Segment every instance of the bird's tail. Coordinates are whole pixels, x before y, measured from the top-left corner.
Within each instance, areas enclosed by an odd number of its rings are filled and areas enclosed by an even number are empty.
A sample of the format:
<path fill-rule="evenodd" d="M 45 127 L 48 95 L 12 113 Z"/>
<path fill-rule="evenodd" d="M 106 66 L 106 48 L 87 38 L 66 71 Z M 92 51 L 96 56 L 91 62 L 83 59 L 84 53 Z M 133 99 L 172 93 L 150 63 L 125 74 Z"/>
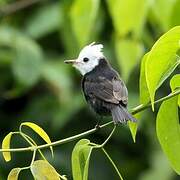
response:
<path fill-rule="evenodd" d="M 119 106 L 115 106 L 111 111 L 114 123 L 116 124 L 121 123 L 125 123 L 129 120 L 133 122 L 137 122 L 137 120 L 128 112 L 126 108 L 120 105 Z"/>

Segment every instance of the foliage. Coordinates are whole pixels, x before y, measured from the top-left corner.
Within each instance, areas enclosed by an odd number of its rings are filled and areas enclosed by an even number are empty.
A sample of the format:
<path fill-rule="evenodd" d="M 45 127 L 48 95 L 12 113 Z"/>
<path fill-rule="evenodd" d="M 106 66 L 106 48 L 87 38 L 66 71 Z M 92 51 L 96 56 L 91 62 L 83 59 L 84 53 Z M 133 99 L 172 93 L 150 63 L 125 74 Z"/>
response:
<path fill-rule="evenodd" d="M 76 145 L 73 150 L 72 155 L 72 165 L 73 179 L 86 180 L 88 179 L 88 174 L 89 162 L 91 154 L 93 148 L 90 144 L 90 141 L 86 139 L 81 139 Z"/>
<path fill-rule="evenodd" d="M 8 133 L 4 139 L 3 138 L 2 147 L 4 149 L 10 149 L 10 145 L 11 139 L 13 133 L 11 131 L 9 134 Z M 11 156 L 10 152 L 3 152 L 3 154 L 5 161 L 10 161 L 11 160 Z"/>
<path fill-rule="evenodd" d="M 47 175 L 53 174 L 58 179 L 66 179 L 66 176 L 59 175 L 54 167 L 61 169 L 62 174 L 67 174 L 68 179 L 84 179 L 113 179 L 122 178 L 118 168 L 126 179 L 138 179 L 143 174 L 143 180 L 153 177 L 160 180 L 162 174 L 176 178 L 165 160 L 162 168 L 157 170 L 157 162 L 163 158 L 159 145 L 156 141 L 155 133 L 165 155 L 168 159 L 173 170 L 178 174 L 180 173 L 179 146 L 179 127 L 178 106 L 180 106 L 179 84 L 180 44 L 180 0 L 158 0 L 154 1 L 148 0 L 110 0 L 104 1 L 96 0 L 44 1 L 38 0 L 34 2 L 22 0 L 2 0 L 0 5 L 0 109 L 2 149 L 16 149 L 26 146 L 27 151 L 33 152 L 32 161 L 28 166 L 21 157 L 15 154 L 11 160 L 12 152 L 2 150 L 5 161 L 11 161 L 13 166 L 10 174 L 3 160 L 0 161 L 0 175 L 2 179 L 22 179 L 27 178 L 25 169 L 31 170 L 33 177 L 41 180 Z M 66 137 L 71 136 L 70 141 L 75 140 L 77 136 L 72 136 L 92 126 L 97 120 L 88 109 L 80 93 L 80 83 L 79 76 L 72 68 L 65 65 L 63 61 L 77 56 L 81 47 L 94 41 L 104 44 L 104 52 L 110 62 L 120 73 L 128 88 L 129 94 L 129 109 L 135 107 L 132 111 L 139 123 L 128 123 L 135 144 L 131 143 L 127 128 L 123 126 L 117 127 L 110 136 L 113 140 L 106 139 L 109 129 L 105 127 L 101 130 L 85 139 L 81 139 L 75 146 L 71 143 L 60 147 L 60 150 L 54 152 L 56 158 L 51 164 L 49 151 L 44 152 L 42 148 L 50 148 L 53 156 L 52 148 L 54 145 L 49 137 L 53 137 L 53 141 L 56 145 L 66 142 Z M 104 157 L 98 156 L 98 152 L 103 152 L 111 164 L 115 171 L 111 171 L 104 161 Z M 72 174 L 68 159 L 72 153 Z M 148 111 L 141 112 L 151 105 L 154 112 Z M 27 152 L 25 158 L 30 159 L 32 154 Z M 108 155 L 104 148 L 107 140 Z M 153 119 L 156 119 L 156 133 L 155 131 Z M 9 132 L 15 129 L 20 125 L 19 131 Z M 162 102 L 161 106 L 153 106 L 158 102 Z M 60 137 L 65 138 L 54 142 Z M 102 138 L 106 140 L 102 144 Z M 91 133 L 96 132 L 93 128 Z M 39 145 L 45 142 L 48 144 Z M 107 118 L 105 122 L 111 120 Z M 142 104 L 136 107 L 138 103 Z M 112 159 L 116 161 L 115 165 Z M 160 97 L 164 97 L 157 101 Z M 46 132 L 42 128 L 46 129 Z"/>

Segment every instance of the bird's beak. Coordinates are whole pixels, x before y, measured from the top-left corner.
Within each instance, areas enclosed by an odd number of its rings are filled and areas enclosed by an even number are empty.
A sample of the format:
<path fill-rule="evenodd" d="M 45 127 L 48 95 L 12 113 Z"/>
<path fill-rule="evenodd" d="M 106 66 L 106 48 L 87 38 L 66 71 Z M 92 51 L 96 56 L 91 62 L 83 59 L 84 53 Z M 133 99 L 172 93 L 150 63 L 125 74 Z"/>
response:
<path fill-rule="evenodd" d="M 75 64 L 77 61 L 77 59 L 73 59 L 71 60 L 65 60 L 64 63 L 69 64 Z"/>

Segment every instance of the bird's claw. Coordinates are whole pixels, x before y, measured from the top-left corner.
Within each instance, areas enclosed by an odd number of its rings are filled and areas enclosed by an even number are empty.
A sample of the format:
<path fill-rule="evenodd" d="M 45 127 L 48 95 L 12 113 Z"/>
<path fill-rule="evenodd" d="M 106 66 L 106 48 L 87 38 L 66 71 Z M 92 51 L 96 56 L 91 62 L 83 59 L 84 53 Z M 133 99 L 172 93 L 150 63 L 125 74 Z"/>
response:
<path fill-rule="evenodd" d="M 100 125 L 98 124 L 96 124 L 95 127 L 95 129 L 99 130 L 100 129 Z"/>

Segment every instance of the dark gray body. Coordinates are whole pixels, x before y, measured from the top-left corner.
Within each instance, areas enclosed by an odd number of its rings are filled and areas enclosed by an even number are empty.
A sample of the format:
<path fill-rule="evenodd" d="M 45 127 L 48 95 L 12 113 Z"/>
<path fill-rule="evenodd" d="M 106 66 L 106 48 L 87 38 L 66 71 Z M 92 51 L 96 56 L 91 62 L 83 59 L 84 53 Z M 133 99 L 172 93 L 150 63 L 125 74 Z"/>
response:
<path fill-rule="evenodd" d="M 84 75 L 82 82 L 82 87 L 84 94 L 86 100 L 94 110 L 97 113 L 102 116 L 110 115 L 112 114 L 113 119 L 114 123 L 120 123 L 118 122 L 124 123 L 128 121 L 128 120 L 135 121 L 136 121 L 136 119 L 132 117 L 132 115 L 128 113 L 127 109 L 126 109 L 128 101 L 128 92 L 126 87 L 124 83 L 119 77 L 118 73 L 111 67 L 105 59 L 101 59 L 99 62 L 99 65 L 95 67 L 92 71 Z"/>

